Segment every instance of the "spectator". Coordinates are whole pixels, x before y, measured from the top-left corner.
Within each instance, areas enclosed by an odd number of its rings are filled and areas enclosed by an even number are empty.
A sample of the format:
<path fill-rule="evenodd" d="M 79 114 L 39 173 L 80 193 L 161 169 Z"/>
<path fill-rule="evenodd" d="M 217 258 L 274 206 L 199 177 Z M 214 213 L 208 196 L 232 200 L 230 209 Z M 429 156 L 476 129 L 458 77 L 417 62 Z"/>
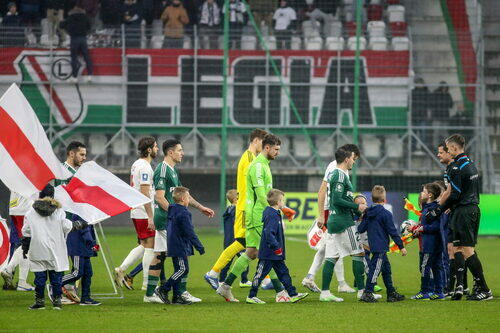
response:
<path fill-rule="evenodd" d="M 1 36 L 2 44 L 6 46 L 12 46 L 22 44 L 24 37 L 24 31 L 20 28 L 21 24 L 21 18 L 18 13 L 16 4 L 13 2 L 8 3 L 8 11 L 5 15 L 2 22 L 2 32 Z"/>
<path fill-rule="evenodd" d="M 321 11 L 327 14 L 330 14 L 335 17 L 340 0 L 309 0 L 309 2 L 314 2 L 315 7 Z M 307 3 L 308 0 L 306 0 Z"/>
<path fill-rule="evenodd" d="M 91 29 L 94 28 L 95 24 L 96 15 L 97 15 L 99 8 L 98 0 L 78 0 L 77 3 L 78 4 L 80 8 L 84 9 L 87 16 L 90 19 Z"/>
<path fill-rule="evenodd" d="M 151 38 L 152 30 L 152 23 L 154 19 L 154 0 L 143 0 L 142 2 L 141 15 L 145 22 L 146 26 L 146 35 L 148 39 Z"/>
<path fill-rule="evenodd" d="M 430 120 L 429 103 L 429 99 L 431 94 L 428 88 L 425 84 L 425 81 L 421 78 L 416 78 L 414 82 L 415 86 L 411 93 L 411 117 L 413 126 L 424 126 L 429 124 Z M 427 147 L 430 147 L 430 137 L 428 131 L 418 128 L 416 132 L 418 136 Z M 416 153 L 422 154 L 421 149 L 417 149 Z M 413 146 L 413 151 L 417 147 L 415 143 Z"/>
<path fill-rule="evenodd" d="M 122 16 L 115 14 L 120 12 L 121 4 L 121 0 L 101 0 L 101 7 L 100 11 L 101 19 L 105 27 L 114 27 L 120 25 L 122 22 Z"/>
<path fill-rule="evenodd" d="M 310 20 L 313 24 L 314 27 L 319 26 L 315 23 L 318 21 L 322 22 L 324 25 L 328 25 L 330 23 L 334 20 L 334 16 L 330 14 L 328 14 L 324 12 L 314 4 L 314 1 L 310 1 L 311 3 L 306 6 L 305 10 L 303 10 L 300 16 L 301 16 L 303 20 Z"/>
<path fill-rule="evenodd" d="M 278 49 L 289 49 L 291 45 L 291 41 L 292 29 L 294 26 L 297 19 L 295 10 L 289 6 L 286 0 L 280 0 L 280 6 L 275 12 L 273 18 L 275 21 L 275 26 L 274 28 L 277 41 L 277 45 Z"/>
<path fill-rule="evenodd" d="M 172 4 L 168 6 L 162 14 L 160 19 L 164 22 L 165 30 L 165 37 L 164 46 L 168 48 L 183 48 L 184 30 L 184 26 L 189 23 L 189 19 L 186 11 L 179 0 L 172 0 Z"/>
<path fill-rule="evenodd" d="M 46 4 L 46 8 L 47 20 L 49 24 L 49 33 L 50 39 L 53 39 L 57 29 L 60 37 L 61 46 L 66 42 L 67 36 L 64 30 L 60 29 L 59 26 L 60 22 L 63 20 L 64 14 L 64 0 L 47 0 Z"/>
<path fill-rule="evenodd" d="M 273 20 L 273 13 L 275 9 L 276 1 L 266 0 L 250 0 L 250 7 L 255 21 L 258 27 L 262 29 L 262 21 L 265 25 L 270 30 L 272 26 Z"/>
<path fill-rule="evenodd" d="M 203 48 L 213 49 L 217 48 L 218 35 L 219 31 L 219 26 L 221 21 L 220 8 L 214 0 L 205 0 L 205 1 L 200 8 L 199 12 L 200 16 L 199 21 L 199 34 L 201 38 Z"/>
<path fill-rule="evenodd" d="M 246 23 L 247 19 L 246 20 L 247 15 L 245 5 L 239 0 L 230 0 L 229 9 L 229 23 L 230 33 L 229 37 L 230 41 L 230 48 L 240 48 L 241 40 L 241 36 L 243 27 Z M 225 13 L 225 6 L 223 6 L 223 13 Z"/>
<path fill-rule="evenodd" d="M 440 86 L 436 89 L 432 95 L 432 102 L 431 106 L 432 110 L 432 117 L 434 120 L 443 121 L 448 120 L 450 116 L 450 110 L 453 106 L 453 101 L 450 93 L 449 92 L 449 87 L 445 81 L 441 81 Z"/>
<path fill-rule="evenodd" d="M 130 48 L 140 48 L 141 44 L 141 32 L 140 25 L 142 20 L 141 13 L 141 9 L 136 0 L 125 0 L 122 9 L 122 21 L 125 26 L 125 47 Z"/>
<path fill-rule="evenodd" d="M 79 5 L 75 5 L 73 9 L 69 11 L 67 19 L 61 22 L 60 27 L 65 30 L 70 36 L 70 48 L 72 72 L 72 76 L 71 81 L 76 82 L 80 65 L 78 58 L 80 54 L 82 55 L 86 64 L 87 72 L 87 81 L 89 82 L 92 80 L 93 66 L 90 56 L 87 43 L 87 36 L 90 31 L 90 21 L 85 12 Z"/>
<path fill-rule="evenodd" d="M 23 22 L 29 26 L 31 26 L 35 25 L 39 22 L 40 18 L 40 7 L 39 0 L 20 0 L 18 1 Z"/>

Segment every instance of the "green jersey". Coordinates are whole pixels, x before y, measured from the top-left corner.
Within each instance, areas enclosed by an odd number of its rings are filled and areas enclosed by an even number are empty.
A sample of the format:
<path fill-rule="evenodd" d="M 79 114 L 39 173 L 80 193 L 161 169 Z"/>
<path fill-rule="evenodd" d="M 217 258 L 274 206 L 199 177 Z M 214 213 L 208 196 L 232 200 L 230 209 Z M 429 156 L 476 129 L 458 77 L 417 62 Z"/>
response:
<path fill-rule="evenodd" d="M 56 187 L 60 185 L 67 185 L 70 181 L 72 177 L 69 178 L 64 180 L 59 179 L 55 179 L 54 182 L 54 186 Z M 72 176 L 73 175 L 76 173 L 76 169 L 75 169 L 66 162 L 64 162 L 63 165 L 67 170 L 71 172 Z"/>
<path fill-rule="evenodd" d="M 270 161 L 263 155 L 259 154 L 252 162 L 249 167 L 247 173 L 247 188 L 246 193 L 245 220 L 246 228 L 253 228 L 262 226 L 262 217 L 264 209 L 268 206 L 267 199 L 267 194 L 273 187 L 271 171 L 269 165 Z"/>
<path fill-rule="evenodd" d="M 176 170 L 165 162 L 161 162 L 156 168 L 153 175 L 153 182 L 155 190 L 165 190 L 165 198 L 169 204 L 174 204 L 172 193 L 175 187 L 181 186 L 181 184 Z M 165 230 L 167 222 L 167 211 L 160 207 L 155 199 L 154 206 L 154 222 L 156 230 Z"/>
<path fill-rule="evenodd" d="M 329 189 L 330 193 L 329 198 L 329 216 L 327 224 L 328 232 L 331 233 L 341 233 L 354 224 L 353 214 L 353 210 L 357 210 L 358 206 L 353 202 L 353 189 L 348 173 L 338 168 L 336 168 L 330 176 L 329 181 Z"/>

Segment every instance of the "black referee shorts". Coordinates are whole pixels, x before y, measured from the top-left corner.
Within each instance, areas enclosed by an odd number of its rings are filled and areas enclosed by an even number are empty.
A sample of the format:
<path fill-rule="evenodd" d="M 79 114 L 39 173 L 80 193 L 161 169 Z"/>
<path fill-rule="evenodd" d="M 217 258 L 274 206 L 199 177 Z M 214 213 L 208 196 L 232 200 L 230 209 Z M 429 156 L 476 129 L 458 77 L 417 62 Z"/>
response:
<path fill-rule="evenodd" d="M 452 241 L 454 246 L 460 246 L 473 247 L 476 245 L 480 221 L 480 208 L 476 205 L 469 205 L 467 206 L 459 206 L 452 211 L 450 222 L 452 233 L 452 238 L 449 240 Z"/>

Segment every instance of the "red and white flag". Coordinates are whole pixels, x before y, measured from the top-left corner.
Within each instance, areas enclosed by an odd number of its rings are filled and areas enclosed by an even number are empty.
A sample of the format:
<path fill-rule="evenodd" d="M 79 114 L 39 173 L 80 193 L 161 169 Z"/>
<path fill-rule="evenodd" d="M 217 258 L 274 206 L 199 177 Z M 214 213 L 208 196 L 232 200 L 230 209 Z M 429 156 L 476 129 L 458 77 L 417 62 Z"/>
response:
<path fill-rule="evenodd" d="M 0 217 L 0 269 L 2 269 L 8 262 L 10 251 L 10 233 L 8 225 L 7 226 L 6 220 Z"/>
<path fill-rule="evenodd" d="M 108 218 L 122 213 L 151 202 L 151 200 L 107 170 L 101 167 L 93 161 L 82 164 L 82 165 L 73 176 L 70 182 L 66 185 L 59 186 L 55 188 L 55 199 L 60 202 L 64 210 L 78 215 L 90 224 L 94 224 L 102 221 Z"/>
<path fill-rule="evenodd" d="M 54 153 L 43 128 L 30 104 L 16 84 L 12 84 L 0 100 L 0 180 L 12 191 L 16 192 L 25 197 L 30 197 L 41 190 L 53 179 L 68 179 L 72 174 L 64 168 Z"/>

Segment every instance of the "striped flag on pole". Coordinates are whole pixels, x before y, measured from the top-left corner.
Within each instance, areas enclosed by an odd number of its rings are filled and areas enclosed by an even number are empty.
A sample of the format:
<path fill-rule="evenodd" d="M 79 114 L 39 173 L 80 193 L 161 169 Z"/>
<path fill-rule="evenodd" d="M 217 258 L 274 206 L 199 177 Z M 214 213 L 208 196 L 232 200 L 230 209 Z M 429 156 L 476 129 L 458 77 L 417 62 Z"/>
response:
<path fill-rule="evenodd" d="M 30 197 L 41 190 L 53 179 L 68 179 L 72 174 L 64 168 L 54 153 L 43 128 L 30 104 L 16 84 L 12 84 L 0 100 L 0 180 L 12 191 L 16 192 L 25 197 Z"/>
<path fill-rule="evenodd" d="M 110 172 L 100 166 L 93 161 L 82 164 L 69 183 L 55 188 L 55 198 L 61 203 L 64 210 L 78 215 L 90 224 L 94 224 L 102 221 L 108 218 L 122 213 L 151 202 L 151 199 L 145 196 Z"/>

